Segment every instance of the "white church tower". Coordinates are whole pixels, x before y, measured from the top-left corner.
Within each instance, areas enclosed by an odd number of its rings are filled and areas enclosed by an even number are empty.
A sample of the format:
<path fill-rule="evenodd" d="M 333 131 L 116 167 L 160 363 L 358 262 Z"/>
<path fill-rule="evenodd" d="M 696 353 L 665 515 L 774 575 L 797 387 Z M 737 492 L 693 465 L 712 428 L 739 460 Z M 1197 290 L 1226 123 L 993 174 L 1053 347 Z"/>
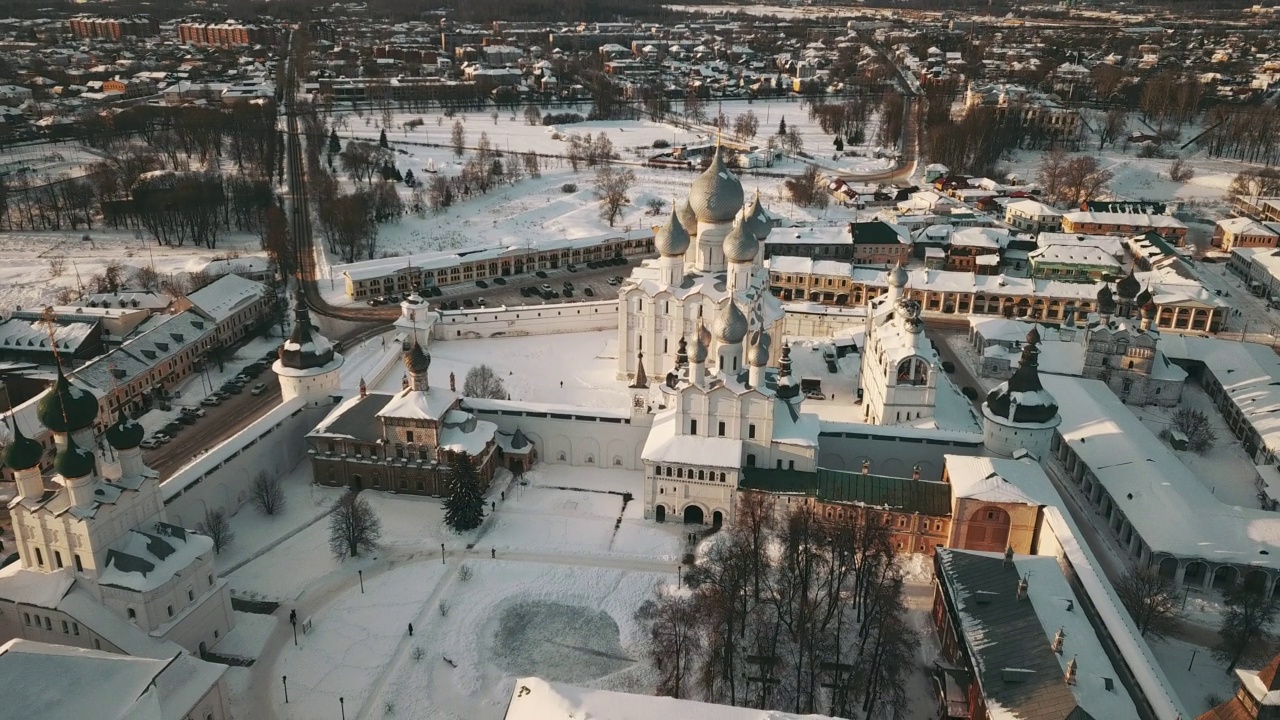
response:
<path fill-rule="evenodd" d="M 331 342 L 312 328 L 305 300 L 299 294 L 295 309 L 295 324 L 291 337 L 281 347 L 279 358 L 273 365 L 273 370 L 279 378 L 283 403 L 300 396 L 310 407 L 328 404 L 332 396 L 339 392 L 340 370 L 344 360 L 343 356 L 335 351 Z"/>
<path fill-rule="evenodd" d="M 871 424 L 893 425 L 933 417 L 935 412 L 938 356 L 925 335 L 919 302 L 903 294 L 908 273 L 898 264 L 888 273 L 888 293 L 870 301 L 866 329 L 866 338 L 859 380 L 863 394 L 864 420 Z"/>
<path fill-rule="evenodd" d="M 425 348 L 429 347 L 433 328 L 438 318 L 438 314 L 430 309 L 429 303 L 419 295 L 414 293 L 401 302 L 401 315 L 393 324 L 400 331 L 404 333 L 408 344 L 412 344 L 412 340 L 416 338 L 418 344 Z"/>

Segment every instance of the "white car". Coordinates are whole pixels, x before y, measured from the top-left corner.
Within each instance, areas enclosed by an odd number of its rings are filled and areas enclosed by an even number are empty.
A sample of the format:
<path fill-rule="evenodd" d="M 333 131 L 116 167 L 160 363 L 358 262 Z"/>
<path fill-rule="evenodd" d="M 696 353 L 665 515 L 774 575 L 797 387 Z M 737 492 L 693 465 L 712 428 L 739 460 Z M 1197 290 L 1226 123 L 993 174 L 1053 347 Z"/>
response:
<path fill-rule="evenodd" d="M 159 447 L 162 443 L 154 438 L 149 438 L 140 443 L 140 446 L 145 449 L 153 449 Z"/>
<path fill-rule="evenodd" d="M 265 391 L 267 387 L 265 383 L 258 383 L 252 387 L 251 392 L 252 395 L 256 396 L 261 394 Z"/>

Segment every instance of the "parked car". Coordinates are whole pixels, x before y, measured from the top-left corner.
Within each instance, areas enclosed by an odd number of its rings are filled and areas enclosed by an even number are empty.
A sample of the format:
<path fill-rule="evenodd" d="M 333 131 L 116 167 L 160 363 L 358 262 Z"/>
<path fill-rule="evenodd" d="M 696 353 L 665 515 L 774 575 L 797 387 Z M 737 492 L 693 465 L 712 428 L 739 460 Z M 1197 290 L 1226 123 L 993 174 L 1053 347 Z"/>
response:
<path fill-rule="evenodd" d="M 221 392 L 231 395 L 238 394 L 243 390 L 243 386 L 229 382 L 226 383 L 220 388 Z"/>
<path fill-rule="evenodd" d="M 467 308 L 474 308 L 475 304 L 474 300 L 470 298 L 463 299 L 463 305 Z"/>
<path fill-rule="evenodd" d="M 386 299 L 381 296 L 369 299 L 367 302 L 368 305 L 374 307 L 380 306 L 386 304 Z"/>
<path fill-rule="evenodd" d="M 257 383 L 252 387 L 251 392 L 252 395 L 256 396 L 261 394 L 265 391 L 267 387 L 265 383 Z"/>
<path fill-rule="evenodd" d="M 550 292 L 552 289 L 551 284 L 545 283 L 540 286 L 541 291 L 544 293 Z"/>
<path fill-rule="evenodd" d="M 206 416 L 206 412 L 203 408 L 197 407 L 185 407 L 180 411 L 183 415 L 200 418 Z"/>
<path fill-rule="evenodd" d="M 575 264 L 570 264 L 566 266 L 566 268 L 569 272 L 577 272 L 578 268 Z"/>
<path fill-rule="evenodd" d="M 588 286 L 583 289 L 583 295 L 590 297 L 594 297 L 595 294 L 592 288 Z"/>
<path fill-rule="evenodd" d="M 504 278 L 499 276 L 492 279 L 493 284 L 501 286 L 505 286 L 507 284 L 507 280 Z"/>
<path fill-rule="evenodd" d="M 456 300 L 448 301 L 448 309 L 455 310 L 459 309 L 459 302 Z"/>
<path fill-rule="evenodd" d="M 972 401 L 977 400 L 978 396 L 977 391 L 973 388 L 969 386 L 966 386 L 961 389 L 961 393 L 967 398 Z"/>
<path fill-rule="evenodd" d="M 162 428 L 162 431 L 172 436 L 177 434 L 184 426 L 176 420 L 168 423 Z"/>
<path fill-rule="evenodd" d="M 475 283 L 477 287 L 483 289 L 487 289 L 489 286 L 487 282 L 483 280 L 477 280 Z"/>
<path fill-rule="evenodd" d="M 612 276 L 607 281 L 609 285 L 613 285 L 615 286 L 620 284 L 623 279 L 619 276 Z"/>
<path fill-rule="evenodd" d="M 954 373 L 956 369 L 954 364 L 950 361 L 944 361 L 940 364 L 945 373 Z"/>
<path fill-rule="evenodd" d="M 541 279 L 545 279 L 548 278 L 548 274 L 544 271 L 539 270 L 535 272 L 535 276 Z"/>
<path fill-rule="evenodd" d="M 564 293 L 563 292 L 564 297 L 569 298 L 573 297 L 574 293 L 573 288 L 565 288 Z"/>
<path fill-rule="evenodd" d="M 214 395 L 210 395 L 201 401 L 201 404 L 207 406 L 216 406 L 221 404 L 221 398 Z"/>
<path fill-rule="evenodd" d="M 162 442 L 153 437 L 144 440 L 140 445 L 143 449 L 153 449 L 157 448 L 161 446 Z"/>
<path fill-rule="evenodd" d="M 483 296 L 479 296 L 481 297 L 476 298 L 476 304 L 481 307 L 486 306 L 487 302 Z"/>
<path fill-rule="evenodd" d="M 572 289 L 574 288 L 574 284 L 570 281 L 567 280 L 563 282 L 563 287 L 567 289 Z"/>
<path fill-rule="evenodd" d="M 182 413 L 177 417 L 177 421 L 184 425 L 192 425 L 196 423 L 198 419 L 196 416 L 184 413 Z"/>
<path fill-rule="evenodd" d="M 169 442 L 172 438 L 168 435 L 162 431 L 158 431 L 152 435 L 151 439 L 159 444 L 163 444 Z"/>

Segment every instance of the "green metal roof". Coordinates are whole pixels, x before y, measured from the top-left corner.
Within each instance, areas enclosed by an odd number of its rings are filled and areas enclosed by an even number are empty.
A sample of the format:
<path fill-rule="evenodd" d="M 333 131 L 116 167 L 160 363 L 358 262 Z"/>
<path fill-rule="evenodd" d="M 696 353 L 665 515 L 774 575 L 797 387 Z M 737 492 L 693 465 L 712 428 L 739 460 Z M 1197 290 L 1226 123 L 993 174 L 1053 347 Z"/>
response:
<path fill-rule="evenodd" d="M 875 475 L 819 468 L 815 473 L 787 470 L 748 467 L 744 469 L 739 488 L 809 496 L 825 502 L 844 502 L 937 516 L 950 515 L 951 491 L 949 484 L 931 481 Z"/>
<path fill-rule="evenodd" d="M 902 240 L 899 234 L 889 225 L 881 221 L 850 222 L 850 231 L 853 244 L 900 244 Z"/>

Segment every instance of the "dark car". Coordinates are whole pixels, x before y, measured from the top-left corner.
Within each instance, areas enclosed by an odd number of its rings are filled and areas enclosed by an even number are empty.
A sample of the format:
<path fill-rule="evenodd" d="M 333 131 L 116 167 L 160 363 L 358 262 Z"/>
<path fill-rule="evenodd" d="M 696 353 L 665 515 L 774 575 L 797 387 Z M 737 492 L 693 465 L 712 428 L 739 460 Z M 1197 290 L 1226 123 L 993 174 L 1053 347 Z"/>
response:
<path fill-rule="evenodd" d="M 455 310 L 459 309 L 459 304 L 457 300 L 449 300 L 448 303 L 448 309 Z"/>
<path fill-rule="evenodd" d="M 374 307 L 380 306 L 386 304 L 385 298 L 381 297 L 375 297 L 368 300 L 367 303 L 369 306 Z"/>
<path fill-rule="evenodd" d="M 583 294 L 588 297 L 594 297 L 595 293 L 591 287 L 585 287 L 583 290 Z"/>
<path fill-rule="evenodd" d="M 548 278 L 548 274 L 544 271 L 539 270 L 535 272 L 535 276 L 541 279 L 545 279 Z"/>
<path fill-rule="evenodd" d="M 493 284 L 503 286 L 507 284 L 506 278 L 501 277 L 496 277 L 492 279 Z"/>
<path fill-rule="evenodd" d="M 575 291 L 571 288 L 565 288 L 564 293 L 563 292 L 565 298 L 573 297 Z"/>
<path fill-rule="evenodd" d="M 463 305 L 467 308 L 475 308 L 475 302 L 471 298 L 467 298 L 463 300 Z"/>
<path fill-rule="evenodd" d="M 954 373 L 956 369 L 954 363 L 948 361 L 944 361 L 940 364 L 945 373 Z"/>
<path fill-rule="evenodd" d="M 477 280 L 475 284 L 479 288 L 483 289 L 487 289 L 489 286 L 487 282 L 483 280 Z"/>
<path fill-rule="evenodd" d="M 962 394 L 967 398 L 972 401 L 977 400 L 978 396 L 978 392 L 973 388 L 969 386 L 966 386 L 961 389 Z"/>
<path fill-rule="evenodd" d="M 574 288 L 574 284 L 570 281 L 567 280 L 563 282 L 563 287 L 567 289 L 572 289 Z"/>

